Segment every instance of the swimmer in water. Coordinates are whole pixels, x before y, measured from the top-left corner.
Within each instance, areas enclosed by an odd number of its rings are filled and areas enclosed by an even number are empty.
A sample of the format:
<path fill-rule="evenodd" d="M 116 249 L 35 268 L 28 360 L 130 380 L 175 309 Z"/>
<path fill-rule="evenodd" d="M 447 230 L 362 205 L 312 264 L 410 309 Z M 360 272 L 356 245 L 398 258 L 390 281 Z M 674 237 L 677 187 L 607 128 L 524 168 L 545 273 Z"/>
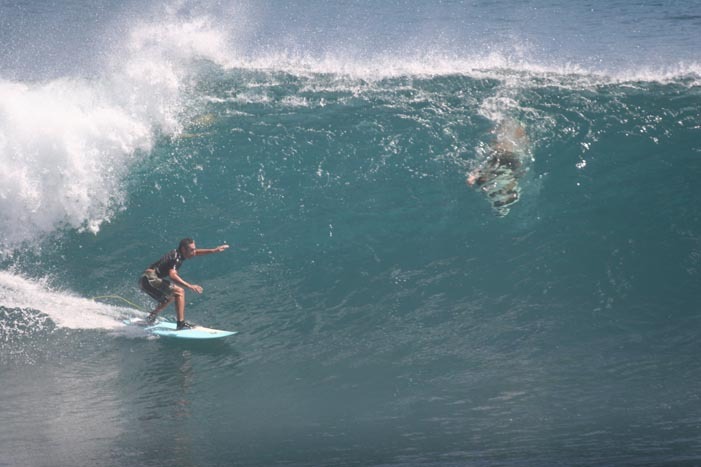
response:
<path fill-rule="evenodd" d="M 518 181 L 525 172 L 522 155 L 527 142 L 525 131 L 520 124 L 513 122 L 508 125 L 501 125 L 495 132 L 497 136 L 495 140 L 490 146 L 489 155 L 485 162 L 468 174 L 466 182 L 469 186 L 475 186 L 485 193 L 493 207 L 500 216 L 505 216 L 509 211 L 511 205 L 518 202 L 521 190 Z"/>

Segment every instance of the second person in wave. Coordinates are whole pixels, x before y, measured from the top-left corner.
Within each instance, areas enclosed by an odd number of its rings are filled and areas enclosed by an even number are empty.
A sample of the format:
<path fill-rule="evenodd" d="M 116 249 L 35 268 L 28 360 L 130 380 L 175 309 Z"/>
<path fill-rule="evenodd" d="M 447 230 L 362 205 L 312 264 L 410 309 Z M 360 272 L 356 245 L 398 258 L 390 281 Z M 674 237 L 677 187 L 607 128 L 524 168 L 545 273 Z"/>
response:
<path fill-rule="evenodd" d="M 140 279 L 140 288 L 159 303 L 146 319 L 149 324 L 154 323 L 157 315 L 171 303 L 175 300 L 177 324 L 177 330 L 188 329 L 194 327 L 189 323 L 185 321 L 185 289 L 189 289 L 199 294 L 203 293 L 203 289 L 200 285 L 190 284 L 181 278 L 178 271 L 185 260 L 193 257 L 222 252 L 230 247 L 225 244 L 212 249 L 197 249 L 193 238 L 185 238 L 180 241 L 178 248 L 170 251 L 157 261 L 150 265 L 144 272 Z"/>

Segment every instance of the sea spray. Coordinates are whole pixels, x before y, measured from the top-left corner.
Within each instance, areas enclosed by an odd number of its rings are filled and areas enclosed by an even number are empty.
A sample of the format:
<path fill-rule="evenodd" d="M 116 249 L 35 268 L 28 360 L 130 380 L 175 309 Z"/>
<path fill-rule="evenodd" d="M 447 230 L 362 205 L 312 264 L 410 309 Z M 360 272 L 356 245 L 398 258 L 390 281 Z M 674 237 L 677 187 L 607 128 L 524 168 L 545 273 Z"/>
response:
<path fill-rule="evenodd" d="M 163 24 L 138 23 L 100 76 L 89 78 L 74 76 L 43 82 L 23 82 L 0 80 L 0 162 L 4 168 L 0 176 L 0 252 L 7 254 L 20 245 L 29 245 L 64 228 L 96 232 L 125 204 L 124 179 L 132 166 L 149 155 L 157 134 L 178 135 L 188 104 L 183 98 L 196 80 L 196 61 L 205 59 L 225 67 L 229 60 L 224 34 L 216 30 L 205 17 L 194 20 Z"/>

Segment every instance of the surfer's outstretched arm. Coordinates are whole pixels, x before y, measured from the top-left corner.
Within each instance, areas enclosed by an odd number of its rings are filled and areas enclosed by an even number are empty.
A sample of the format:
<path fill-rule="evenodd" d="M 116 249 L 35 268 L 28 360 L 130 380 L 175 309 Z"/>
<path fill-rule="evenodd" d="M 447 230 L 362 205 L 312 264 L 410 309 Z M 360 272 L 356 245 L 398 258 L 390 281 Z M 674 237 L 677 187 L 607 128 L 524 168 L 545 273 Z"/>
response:
<path fill-rule="evenodd" d="M 194 256 L 200 256 L 209 254 L 222 252 L 228 249 L 229 245 L 228 244 L 224 244 L 212 249 L 196 249 L 194 253 Z"/>

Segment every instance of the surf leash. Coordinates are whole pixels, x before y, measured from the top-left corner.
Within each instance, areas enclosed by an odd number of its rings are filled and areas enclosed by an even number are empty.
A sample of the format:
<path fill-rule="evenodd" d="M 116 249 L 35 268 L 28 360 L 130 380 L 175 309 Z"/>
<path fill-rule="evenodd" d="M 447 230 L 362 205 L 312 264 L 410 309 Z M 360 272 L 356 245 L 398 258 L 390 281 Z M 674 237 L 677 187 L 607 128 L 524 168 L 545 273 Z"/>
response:
<path fill-rule="evenodd" d="M 99 296 L 93 297 L 90 299 L 97 301 L 97 300 L 112 299 L 116 299 L 121 300 L 139 311 L 146 312 L 143 308 L 126 299 L 123 297 L 116 295 L 106 295 L 104 296 Z"/>

